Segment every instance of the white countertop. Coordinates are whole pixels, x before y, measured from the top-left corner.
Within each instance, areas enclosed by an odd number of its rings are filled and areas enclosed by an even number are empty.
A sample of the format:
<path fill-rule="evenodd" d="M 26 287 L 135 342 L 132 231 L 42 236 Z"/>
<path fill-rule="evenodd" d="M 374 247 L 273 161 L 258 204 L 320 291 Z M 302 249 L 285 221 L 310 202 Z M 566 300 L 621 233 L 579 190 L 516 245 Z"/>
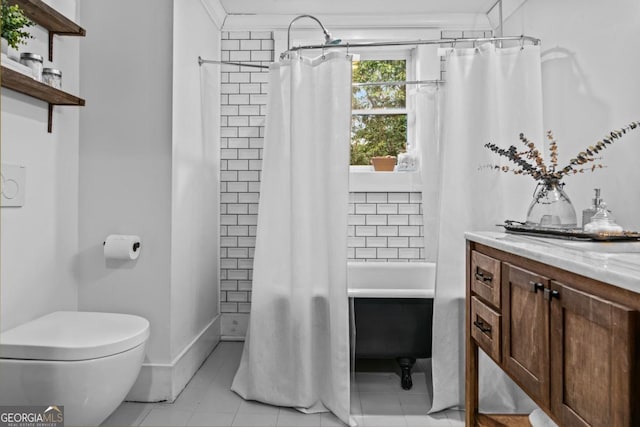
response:
<path fill-rule="evenodd" d="M 626 242 L 588 242 L 517 235 L 501 232 L 468 232 L 464 234 L 468 240 L 510 253 L 524 257 L 568 271 L 588 277 L 635 292 L 640 294 L 640 241 Z"/>

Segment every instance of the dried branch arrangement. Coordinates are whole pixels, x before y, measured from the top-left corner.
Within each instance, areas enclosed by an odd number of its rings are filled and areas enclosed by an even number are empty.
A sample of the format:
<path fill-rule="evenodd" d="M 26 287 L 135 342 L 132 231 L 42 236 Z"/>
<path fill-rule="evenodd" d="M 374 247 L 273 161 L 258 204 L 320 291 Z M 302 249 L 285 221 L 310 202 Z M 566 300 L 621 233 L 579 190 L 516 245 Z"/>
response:
<path fill-rule="evenodd" d="M 515 167 L 493 165 L 489 166 L 494 169 L 499 169 L 505 172 L 511 172 L 517 175 L 530 175 L 536 180 L 546 182 L 560 181 L 564 177 L 570 174 L 584 173 L 586 171 L 592 171 L 605 167 L 600 163 L 594 161 L 602 159 L 596 155 L 615 141 L 636 128 L 640 127 L 640 122 L 635 121 L 618 130 L 613 130 L 601 140 L 582 151 L 564 167 L 558 168 L 558 145 L 551 131 L 548 131 L 546 136 L 549 141 L 550 161 L 546 165 L 541 153 L 533 142 L 526 138 L 524 134 L 519 135 L 520 140 L 526 148 L 524 151 L 519 151 L 513 144 L 506 150 L 492 143 L 486 143 L 485 147 L 498 154 L 505 157 L 515 164 Z M 594 162 L 589 166 L 585 164 Z"/>

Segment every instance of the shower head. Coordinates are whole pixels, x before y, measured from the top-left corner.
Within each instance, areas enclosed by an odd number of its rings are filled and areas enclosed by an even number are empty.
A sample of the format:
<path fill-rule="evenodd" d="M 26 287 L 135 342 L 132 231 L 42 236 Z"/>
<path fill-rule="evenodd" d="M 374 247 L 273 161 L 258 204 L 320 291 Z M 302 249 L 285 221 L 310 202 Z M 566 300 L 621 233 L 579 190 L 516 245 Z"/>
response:
<path fill-rule="evenodd" d="M 336 45 L 341 43 L 341 39 L 334 39 L 332 36 L 320 21 L 319 19 L 311 15 L 306 14 L 304 15 L 300 15 L 294 18 L 290 23 L 288 27 L 287 38 L 287 50 L 290 50 L 290 36 L 291 28 L 294 22 L 302 18 L 308 18 L 312 19 L 317 22 L 320 26 L 324 34 L 325 40 L 325 45 Z"/>
<path fill-rule="evenodd" d="M 326 33 L 325 36 L 325 45 L 338 45 L 343 41 L 340 39 L 336 39 L 332 37 L 330 33 Z"/>

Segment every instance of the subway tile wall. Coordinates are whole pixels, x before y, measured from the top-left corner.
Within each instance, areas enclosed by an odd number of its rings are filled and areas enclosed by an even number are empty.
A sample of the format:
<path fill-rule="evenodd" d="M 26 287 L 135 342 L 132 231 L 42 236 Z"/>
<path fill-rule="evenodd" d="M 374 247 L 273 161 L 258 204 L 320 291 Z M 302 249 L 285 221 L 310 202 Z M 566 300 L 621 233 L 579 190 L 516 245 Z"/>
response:
<path fill-rule="evenodd" d="M 375 192 L 363 193 L 350 193 L 348 237 L 348 258 L 353 261 L 403 262 L 424 260 L 423 224 L 421 200 L 422 196 L 419 192 L 404 193 L 396 192 L 391 193 L 381 192 Z"/>
<path fill-rule="evenodd" d="M 252 270 L 256 231 L 266 103 L 268 80 L 268 69 L 222 65 L 221 70 L 221 211 L 220 286 L 221 313 L 250 313 Z M 274 44 L 271 32 L 223 32 L 221 59 L 257 65 L 269 65 L 273 60 Z"/>
<path fill-rule="evenodd" d="M 267 69 L 222 65 L 221 70 L 221 234 L 220 297 L 222 313 L 250 313 L 252 273 L 262 161 L 262 154 L 268 85 Z M 412 192 L 400 193 L 382 193 L 350 193 L 348 236 L 349 242 L 348 257 L 353 261 L 414 262 L 424 260 L 421 193 Z M 267 65 L 274 60 L 274 44 L 271 32 L 253 32 L 222 32 L 222 59 L 258 65 Z"/>

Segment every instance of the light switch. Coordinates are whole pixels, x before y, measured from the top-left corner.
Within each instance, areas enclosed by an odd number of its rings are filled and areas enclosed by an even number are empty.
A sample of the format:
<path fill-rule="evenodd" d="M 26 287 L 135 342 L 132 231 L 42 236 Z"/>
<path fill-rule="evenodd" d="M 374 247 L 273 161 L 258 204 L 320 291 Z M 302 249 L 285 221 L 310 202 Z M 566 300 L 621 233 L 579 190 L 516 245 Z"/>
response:
<path fill-rule="evenodd" d="M 1 166 L 0 181 L 0 207 L 20 207 L 24 205 L 26 176 L 25 166 L 12 165 L 3 163 Z"/>

